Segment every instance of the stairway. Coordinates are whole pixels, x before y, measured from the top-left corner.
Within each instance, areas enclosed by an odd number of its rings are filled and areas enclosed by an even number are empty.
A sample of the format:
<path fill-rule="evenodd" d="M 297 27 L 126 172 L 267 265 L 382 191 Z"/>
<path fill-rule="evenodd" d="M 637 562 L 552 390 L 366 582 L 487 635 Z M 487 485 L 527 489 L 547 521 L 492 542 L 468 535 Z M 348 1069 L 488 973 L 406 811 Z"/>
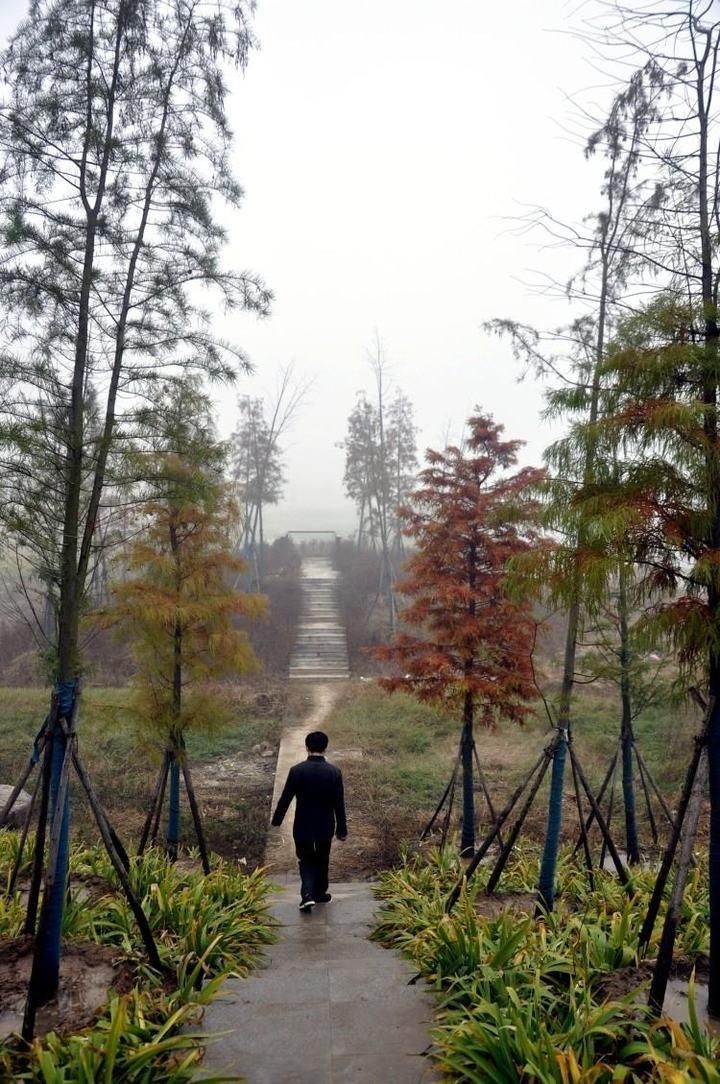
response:
<path fill-rule="evenodd" d="M 328 558 L 313 557 L 303 559 L 300 574 L 302 589 L 302 606 L 296 642 L 290 659 L 289 678 L 319 681 L 341 680 L 349 678 L 349 669 L 345 629 L 340 620 L 336 596 L 336 582 L 338 574 Z"/>

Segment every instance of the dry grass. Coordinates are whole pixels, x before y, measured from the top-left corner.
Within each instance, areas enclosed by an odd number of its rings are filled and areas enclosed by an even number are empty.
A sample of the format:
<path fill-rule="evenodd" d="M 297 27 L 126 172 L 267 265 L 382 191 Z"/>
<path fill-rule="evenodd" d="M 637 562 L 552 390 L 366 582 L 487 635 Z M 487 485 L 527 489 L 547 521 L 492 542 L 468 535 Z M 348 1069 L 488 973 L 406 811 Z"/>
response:
<path fill-rule="evenodd" d="M 236 768 L 231 793 L 226 789 L 216 798 L 200 790 L 201 806 L 210 847 L 228 857 L 245 857 L 251 865 L 261 862 L 273 781 L 274 758 L 263 758 L 251 751 L 258 742 L 277 747 L 285 708 L 284 686 L 268 684 L 263 687 L 226 686 L 236 712 L 234 725 L 217 734 L 188 734 L 189 757 L 194 771 L 202 775 L 204 766 L 220 758 L 232 758 Z M 100 799 L 123 840 L 131 844 L 137 840 L 158 769 L 160 748 L 137 731 L 129 710 L 129 689 L 85 689 L 78 724 L 80 751 Z M 49 692 L 36 688 L 0 688 L 0 716 L 1 782 L 13 783 L 28 760 L 32 743 L 48 708 Z M 97 838 L 96 827 L 76 785 L 72 791 L 74 837 L 94 842 Z M 192 843 L 189 817 L 183 816 L 183 838 Z"/>
<path fill-rule="evenodd" d="M 402 694 L 387 695 L 371 682 L 352 684 L 328 725 L 334 749 L 359 749 L 362 759 L 339 760 L 344 772 L 351 821 L 361 840 L 360 872 L 392 866 L 403 844 L 417 839 L 443 792 L 457 755 L 460 723 Z M 552 733 L 541 704 L 535 717 L 522 727 L 500 726 L 493 731 L 480 730 L 476 735 L 477 751 L 495 808 L 499 810 L 542 751 Z M 682 782 L 698 720 L 695 709 L 654 708 L 635 722 L 638 744 L 671 807 Z M 592 786 L 598 789 L 616 746 L 620 716 L 613 689 L 594 686 L 581 689 L 576 702 L 575 749 Z M 578 822 L 571 771 L 566 772 L 564 839 L 576 838 Z M 526 824 L 526 835 L 541 841 L 545 830 L 546 798 L 542 789 Z M 649 842 L 646 812 L 638 796 L 638 810 L 642 833 Z M 618 785 L 616 832 L 622 839 L 622 809 Z M 477 799 L 481 824 L 489 820 L 485 802 Z"/>

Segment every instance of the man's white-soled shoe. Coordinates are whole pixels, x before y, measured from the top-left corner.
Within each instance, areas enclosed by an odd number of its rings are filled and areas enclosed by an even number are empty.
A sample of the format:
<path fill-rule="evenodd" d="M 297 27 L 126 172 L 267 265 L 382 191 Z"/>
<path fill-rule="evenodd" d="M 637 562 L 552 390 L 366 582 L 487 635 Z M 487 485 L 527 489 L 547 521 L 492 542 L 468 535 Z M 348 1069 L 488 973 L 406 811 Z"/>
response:
<path fill-rule="evenodd" d="M 312 899 L 305 899 L 300 902 L 299 906 L 299 910 L 302 912 L 308 913 L 312 911 L 313 906 L 315 905 L 315 901 Z"/>

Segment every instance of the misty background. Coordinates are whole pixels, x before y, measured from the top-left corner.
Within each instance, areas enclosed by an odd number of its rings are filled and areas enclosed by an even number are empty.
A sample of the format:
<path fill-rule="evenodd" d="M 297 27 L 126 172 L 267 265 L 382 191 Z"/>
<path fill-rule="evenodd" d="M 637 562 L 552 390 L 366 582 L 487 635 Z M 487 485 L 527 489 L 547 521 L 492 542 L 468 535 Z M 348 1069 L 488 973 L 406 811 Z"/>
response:
<path fill-rule="evenodd" d="M 545 205 L 566 221 L 578 221 L 596 205 L 600 167 L 583 157 L 583 142 L 610 95 L 598 82 L 590 51 L 576 33 L 598 6 L 521 0 L 511 5 L 478 4 L 476 0 L 448 0 L 440 7 L 429 0 L 369 0 L 353 5 L 332 0 L 260 0 L 255 27 L 260 47 L 252 53 L 246 73 L 232 80 L 229 113 L 236 132 L 235 171 L 247 194 L 241 212 L 227 216 L 228 264 L 260 272 L 276 296 L 269 319 L 260 323 L 247 313 L 223 329 L 251 357 L 255 374 L 216 394 L 219 430 L 227 437 L 234 427 L 236 394 L 259 395 L 274 388 L 279 368 L 293 361 L 297 377 L 314 383 L 283 446 L 287 479 L 283 502 L 267 509 L 266 528 L 269 539 L 291 529 L 330 529 L 346 535 L 355 529 L 355 510 L 343 493 L 344 452 L 339 447 L 358 390 L 373 392 L 369 356 L 378 335 L 387 360 L 389 392 L 398 385 L 415 405 L 419 452 L 461 438 L 463 423 L 476 404 L 492 412 L 510 437 L 527 440 L 523 462 L 538 463 L 552 431 L 541 419 L 542 389 L 534 378 L 523 380 L 507 344 L 487 337 L 481 323 L 499 315 L 547 327 L 564 322 L 570 305 L 545 287 L 550 278 L 562 283 L 582 260 L 579 253 L 549 246 L 541 235 L 520 232 L 516 220 L 532 205 Z M 0 10 L 0 37 L 4 41 L 24 16 L 25 0 L 6 0 Z"/>

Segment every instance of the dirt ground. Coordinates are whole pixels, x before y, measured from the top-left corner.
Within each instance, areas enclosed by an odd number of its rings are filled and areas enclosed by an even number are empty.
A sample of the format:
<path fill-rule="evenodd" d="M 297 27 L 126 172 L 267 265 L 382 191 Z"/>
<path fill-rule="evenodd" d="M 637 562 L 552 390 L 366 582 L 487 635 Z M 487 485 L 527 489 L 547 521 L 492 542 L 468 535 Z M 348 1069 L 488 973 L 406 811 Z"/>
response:
<path fill-rule="evenodd" d="M 335 881 L 367 880 L 397 861 L 400 847 L 408 840 L 417 839 L 421 822 L 409 824 L 404 820 L 399 821 L 393 809 L 380 809 L 364 783 L 363 771 L 365 756 L 361 747 L 342 744 L 330 746 L 329 758 L 343 770 L 348 808 L 349 833 L 346 841 L 335 841 L 331 855 L 331 879 Z M 330 684 L 289 684 L 293 692 L 292 709 L 287 714 L 275 786 L 274 800 L 278 799 L 288 768 L 305 757 L 304 738 L 307 731 L 319 727 L 333 731 L 332 723 L 333 713 L 342 699 L 353 694 L 350 683 L 335 682 Z M 273 830 L 268 836 L 266 859 L 270 874 L 293 874 L 297 869 L 291 834 L 292 810 L 281 831 Z"/>
<path fill-rule="evenodd" d="M 277 748 L 277 743 L 261 743 L 250 752 L 222 757 L 198 766 L 193 773 L 193 779 L 210 850 L 226 858 L 242 862 L 250 868 L 262 864 L 267 825 L 269 821 Z M 186 825 L 186 838 L 190 838 L 189 825 Z"/>
<path fill-rule="evenodd" d="M 117 951 L 91 942 L 68 943 L 64 946 L 60 974 L 60 985 L 57 997 L 38 1012 L 35 1032 L 38 1037 L 50 1031 L 76 1031 L 91 1024 L 97 1013 L 107 1003 L 111 988 L 120 993 L 130 988 L 132 981 L 129 963 L 118 957 Z M 0 1042 L 21 1029 L 32 963 L 32 942 L 26 938 L 17 938 L 0 945 Z"/>
<path fill-rule="evenodd" d="M 253 744 L 251 748 L 210 758 L 192 765 L 192 776 L 209 850 L 227 859 L 239 861 L 250 869 L 263 864 L 279 743 L 278 719 L 284 724 L 303 709 L 296 693 L 284 683 L 275 682 L 253 698 L 254 716 L 274 721 L 269 735 Z M 183 836 L 188 843 L 195 841 L 186 805 L 183 810 Z"/>

